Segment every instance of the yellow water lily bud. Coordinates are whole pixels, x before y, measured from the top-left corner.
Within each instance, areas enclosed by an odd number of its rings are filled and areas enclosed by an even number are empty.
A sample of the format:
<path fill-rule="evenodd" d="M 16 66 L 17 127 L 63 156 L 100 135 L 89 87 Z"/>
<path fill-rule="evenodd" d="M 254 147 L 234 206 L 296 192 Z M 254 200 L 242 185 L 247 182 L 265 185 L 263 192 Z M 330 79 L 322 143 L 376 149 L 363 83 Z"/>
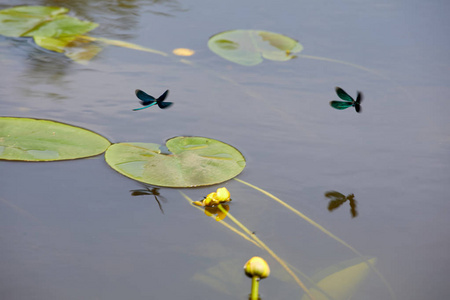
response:
<path fill-rule="evenodd" d="M 192 56 L 195 52 L 195 51 L 190 49 L 184 48 L 177 48 L 172 51 L 175 55 L 182 56 Z"/>
<path fill-rule="evenodd" d="M 269 266 L 265 260 L 260 257 L 256 256 L 250 259 L 244 266 L 244 270 L 246 275 L 249 277 L 253 278 L 255 276 L 259 278 L 259 279 L 263 279 L 269 276 L 270 274 L 270 270 Z"/>
<path fill-rule="evenodd" d="M 222 188 L 218 188 L 216 192 L 216 199 L 221 202 L 229 202 L 230 200 L 230 192 L 224 187 Z"/>
<path fill-rule="evenodd" d="M 192 202 L 196 205 L 201 206 L 211 207 L 212 206 L 219 205 L 219 204 L 231 201 L 230 195 L 229 191 L 225 188 L 218 188 L 216 192 L 209 193 L 202 201 L 198 201 Z"/>
<path fill-rule="evenodd" d="M 197 206 L 205 206 L 203 201 L 194 201 L 193 204 Z"/>
<path fill-rule="evenodd" d="M 211 206 L 216 204 L 216 193 L 214 192 L 209 194 L 208 194 L 206 198 L 203 200 L 204 206 Z"/>

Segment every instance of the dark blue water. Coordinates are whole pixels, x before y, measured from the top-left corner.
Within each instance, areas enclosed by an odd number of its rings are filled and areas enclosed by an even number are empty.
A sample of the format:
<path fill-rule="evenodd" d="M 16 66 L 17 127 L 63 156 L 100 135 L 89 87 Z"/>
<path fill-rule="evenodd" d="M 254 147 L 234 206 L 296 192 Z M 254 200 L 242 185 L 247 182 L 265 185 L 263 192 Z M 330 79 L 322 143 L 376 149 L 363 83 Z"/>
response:
<path fill-rule="evenodd" d="M 173 55 L 168 57 L 112 46 L 107 47 L 87 65 L 77 64 L 58 54 L 41 51 L 26 41 L 0 38 L 0 115 L 51 119 L 88 128 L 105 136 L 112 142 L 143 142 L 162 143 L 172 136 L 191 135 L 212 137 L 237 147 L 247 159 L 247 166 L 239 178 L 267 190 L 331 231 L 364 255 L 377 258 L 376 266 L 399 299 L 442 299 L 449 295 L 450 251 L 448 184 L 450 180 L 449 54 L 447 1 L 343 1 L 336 3 L 309 1 L 225 1 L 128 1 L 118 4 L 107 1 L 2 1 L 1 9 L 20 4 L 65 6 L 77 17 L 101 24 L 90 35 L 122 40 L 169 53 L 179 47 L 196 50 L 189 66 Z M 273 273 L 261 283 L 261 299 L 301 299 L 303 292 L 271 256 L 191 207 L 175 188 L 158 190 L 168 201 L 161 201 L 163 215 L 153 196 L 132 196 L 130 190 L 141 189 L 142 185 L 114 172 L 100 156 L 90 159 L 49 163 L 0 162 L 0 297 L 8 299 L 245 299 L 251 287 L 241 268 L 249 258 L 257 254 L 268 260 Z M 183 190 L 196 201 L 223 185 L 233 194 L 230 212 L 289 264 L 309 276 L 320 270 L 357 256 L 353 252 L 259 192 L 232 180 L 217 187 Z M 239 66 L 217 56 L 206 47 L 209 36 L 230 29 L 258 29 L 281 33 L 298 40 L 305 47 L 297 59 L 285 62 L 266 61 L 254 67 Z M 139 104 L 133 90 L 139 88 L 157 96 L 169 88 L 174 107 L 163 111 L 155 108 L 132 112 Z M 372 270 L 352 299 L 392 299 L 387 287 Z M 357 90 L 364 92 L 363 112 L 333 110 L 327 102 L 338 99 L 333 88 L 338 85 L 355 97 Z M 352 219 L 348 202 L 330 213 L 325 192 L 332 190 L 356 196 L 358 216 Z"/>

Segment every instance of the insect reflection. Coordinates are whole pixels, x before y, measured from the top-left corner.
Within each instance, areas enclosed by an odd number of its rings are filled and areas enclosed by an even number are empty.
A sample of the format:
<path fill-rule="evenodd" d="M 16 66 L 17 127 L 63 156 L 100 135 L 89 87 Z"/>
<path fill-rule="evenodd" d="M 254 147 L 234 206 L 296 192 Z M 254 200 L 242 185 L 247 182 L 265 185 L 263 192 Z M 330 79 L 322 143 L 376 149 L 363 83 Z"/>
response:
<path fill-rule="evenodd" d="M 149 195 L 153 195 L 158 204 L 159 207 L 163 215 L 164 213 L 164 211 L 160 202 L 159 199 L 163 202 L 167 202 L 167 200 L 164 196 L 160 195 L 159 190 L 160 188 L 153 187 L 151 190 L 148 186 L 145 186 L 144 184 L 145 189 L 130 190 L 132 196 L 138 196 Z"/>
<path fill-rule="evenodd" d="M 331 199 L 328 206 L 328 210 L 331 212 L 339 207 L 348 200 L 349 202 L 350 208 L 350 212 L 352 216 L 352 218 L 354 218 L 358 215 L 357 208 L 357 203 L 355 199 L 354 198 L 354 194 L 350 194 L 346 196 L 336 191 L 329 191 L 324 194 L 327 198 Z"/>

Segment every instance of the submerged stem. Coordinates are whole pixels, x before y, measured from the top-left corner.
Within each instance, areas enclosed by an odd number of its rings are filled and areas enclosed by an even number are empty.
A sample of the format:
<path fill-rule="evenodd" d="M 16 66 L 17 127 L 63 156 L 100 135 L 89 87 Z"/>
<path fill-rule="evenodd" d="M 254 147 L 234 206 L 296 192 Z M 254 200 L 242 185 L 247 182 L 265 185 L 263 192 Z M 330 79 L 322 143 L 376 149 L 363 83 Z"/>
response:
<path fill-rule="evenodd" d="M 305 215 L 299 211 L 283 201 L 272 194 L 258 187 L 240 179 L 236 178 L 233 179 L 252 188 L 262 193 L 276 201 L 290 210 L 312 225 L 320 230 L 327 235 L 343 245 L 360 257 L 363 258 L 362 254 L 350 245 L 344 241 L 333 234 L 322 226 Z M 381 273 L 370 263 L 366 262 L 366 263 L 377 275 L 386 287 L 390 294 L 392 299 L 396 299 L 395 295 L 390 285 Z"/>
<path fill-rule="evenodd" d="M 303 58 L 324 61 L 346 65 L 354 68 L 362 70 L 369 73 L 377 76 L 385 80 L 393 83 L 405 93 L 409 96 L 409 91 L 402 86 L 397 82 L 396 82 L 387 76 L 381 73 L 371 69 L 352 63 L 340 60 L 323 57 L 307 55 L 300 54 L 296 56 Z"/>
<path fill-rule="evenodd" d="M 218 222 L 222 225 L 226 227 L 230 230 L 239 235 L 250 242 L 251 242 L 256 245 L 256 246 L 261 248 L 261 247 L 258 243 L 251 239 L 245 234 L 238 230 L 222 220 L 222 221 Z M 204 209 L 192 203 L 195 202 L 187 196 L 187 195 L 180 191 L 181 194 L 191 205 L 192 206 L 202 211 L 204 210 Z M 214 218 L 214 216 L 209 216 L 212 218 Z"/>
<path fill-rule="evenodd" d="M 240 222 L 229 213 L 227 215 L 230 219 L 232 221 L 238 226 L 253 239 L 265 250 L 285 269 L 287 273 L 293 277 L 293 278 L 309 297 L 309 298 L 313 300 L 315 299 L 312 295 L 309 290 L 303 283 L 289 267 L 281 258 L 277 255 L 264 243 L 255 235 L 251 233 L 249 229 L 248 229 Z M 225 212 L 225 210 L 222 206 L 221 203 L 218 207 L 221 211 Z"/>
<path fill-rule="evenodd" d="M 348 248 L 353 252 L 359 256 L 363 255 L 350 245 L 348 244 L 344 241 L 333 234 L 322 226 L 305 215 L 299 211 L 283 201 L 272 194 L 262 189 L 242 180 L 237 178 L 234 178 L 235 180 L 244 184 L 266 195 L 276 201 L 290 210 L 315 227 L 322 231 L 324 233 L 337 241 Z"/>
<path fill-rule="evenodd" d="M 305 292 L 310 298 L 310 299 L 314 300 L 314 298 L 310 292 L 303 283 L 296 275 L 280 257 L 279 257 L 268 247 L 255 235 L 240 222 L 235 218 L 227 211 L 223 207 L 221 204 L 217 206 L 222 212 L 227 214 L 227 217 L 245 232 L 247 235 L 239 231 L 222 220 L 219 223 L 225 226 L 231 230 L 236 233 L 255 244 L 257 246 L 265 250 L 286 270 L 288 274 L 290 274 L 297 283 Z M 203 209 L 193 204 L 193 200 L 184 193 L 179 191 L 182 196 L 194 207 L 200 210 Z M 252 239 L 248 238 L 249 235 Z"/>
<path fill-rule="evenodd" d="M 136 50 L 148 52 L 164 56 L 168 56 L 168 54 L 164 52 L 157 50 L 149 48 L 144 47 L 136 44 L 131 43 L 118 40 L 109 39 L 98 37 L 94 37 L 82 35 L 78 36 L 80 38 L 91 41 L 96 41 L 104 43 L 110 45 L 118 46 L 119 47 L 123 47 Z"/>

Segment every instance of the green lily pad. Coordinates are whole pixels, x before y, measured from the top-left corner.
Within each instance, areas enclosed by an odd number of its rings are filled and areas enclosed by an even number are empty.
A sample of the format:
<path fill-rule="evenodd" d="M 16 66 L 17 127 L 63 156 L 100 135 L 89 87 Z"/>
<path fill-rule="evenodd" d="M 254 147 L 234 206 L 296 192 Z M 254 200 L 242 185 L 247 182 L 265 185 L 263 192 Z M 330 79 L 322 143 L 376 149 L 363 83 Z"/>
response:
<path fill-rule="evenodd" d="M 277 33 L 255 30 L 232 30 L 217 34 L 211 37 L 208 42 L 208 46 L 211 51 L 224 58 L 231 61 L 242 65 L 249 66 L 257 65 L 262 62 L 264 58 L 276 61 L 284 61 L 289 60 L 295 57 L 294 53 L 300 52 L 304 47 L 296 41 L 289 37 Z"/>
<path fill-rule="evenodd" d="M 4 117 L 0 117 L 0 159 L 6 160 L 29 161 L 44 161 L 67 160 L 94 156 L 103 153 L 110 146 L 110 142 L 105 138 L 91 131 L 85 129 L 54 121 L 25 118 Z"/>
<path fill-rule="evenodd" d="M 98 52 L 98 48 L 88 47 L 82 36 L 88 32 L 96 28 L 98 24 L 92 22 L 80 20 L 65 14 L 70 10 L 60 7 L 30 6 L 19 6 L 13 8 L 0 10 L 0 34 L 11 37 L 32 37 L 37 45 L 48 50 L 62 53 L 67 51 L 70 58 L 77 59 L 72 52 L 83 52 L 85 57 L 89 58 L 95 56 Z M 72 49 L 74 43 L 81 39 L 85 42 L 80 49 Z"/>
<path fill-rule="evenodd" d="M 225 143 L 212 139 L 201 137 L 175 137 L 165 142 L 170 154 L 162 153 L 160 145 L 151 143 L 123 143 L 113 144 L 105 153 L 106 162 L 116 171 L 130 178 L 156 186 L 173 187 L 191 187 L 213 185 L 230 179 L 238 175 L 245 167 L 245 159 L 237 149 Z"/>
<path fill-rule="evenodd" d="M 98 24 L 93 22 L 85 21 L 66 15 L 70 10 L 60 7 L 34 6 L 18 6 L 8 9 L 0 10 L 0 35 L 11 37 L 32 37 L 35 43 L 42 48 L 53 51 L 63 53 L 68 57 L 77 62 L 84 64 L 97 55 L 103 49 L 96 44 L 113 45 L 157 54 L 167 56 L 167 53 L 134 44 L 116 40 L 86 36 L 85 34 L 96 28 Z"/>
<path fill-rule="evenodd" d="M 46 49 L 58 52 L 64 52 L 66 46 L 70 43 L 78 38 L 78 36 L 82 35 L 92 30 L 98 26 L 98 24 L 87 21 L 83 21 L 66 15 L 61 15 L 54 18 L 51 22 L 47 22 L 27 33 L 26 36 L 32 36 L 36 44 Z"/>
<path fill-rule="evenodd" d="M 5 36 L 12 37 L 28 36 L 27 33 L 32 30 L 37 28 L 46 22 L 51 21 L 55 17 L 66 13 L 70 10 L 60 7 L 34 6 L 19 6 L 7 9 L 0 10 L 0 34 Z"/>

